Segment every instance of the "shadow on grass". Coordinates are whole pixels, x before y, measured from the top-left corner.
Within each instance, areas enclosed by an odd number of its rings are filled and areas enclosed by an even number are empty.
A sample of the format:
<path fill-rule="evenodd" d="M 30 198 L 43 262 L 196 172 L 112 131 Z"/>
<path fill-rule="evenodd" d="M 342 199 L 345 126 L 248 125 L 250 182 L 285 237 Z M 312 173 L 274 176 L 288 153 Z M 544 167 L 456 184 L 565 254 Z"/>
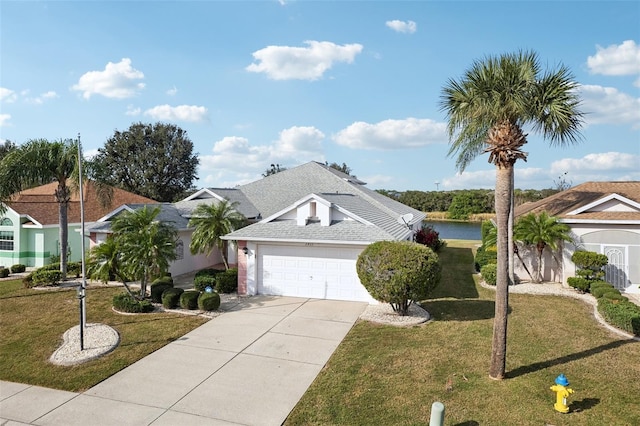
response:
<path fill-rule="evenodd" d="M 506 378 L 515 378 L 527 374 L 570 362 L 585 358 L 608 350 L 617 348 L 624 345 L 632 343 L 637 343 L 639 342 L 633 339 L 626 340 L 618 340 L 583 351 L 549 360 L 535 363 L 519 367 L 506 373 Z"/>
<path fill-rule="evenodd" d="M 596 398 L 585 398 L 579 401 L 575 401 L 569 404 L 569 408 L 570 412 L 579 412 L 587 410 L 592 408 L 596 405 L 600 403 L 600 399 Z"/>
<path fill-rule="evenodd" d="M 477 299 L 479 296 L 473 277 L 473 253 L 471 248 L 465 248 L 449 247 L 447 246 L 438 253 L 442 267 L 442 276 L 439 285 L 435 288 L 430 297 L 435 299 L 444 298 L 467 299 Z"/>
<path fill-rule="evenodd" d="M 478 426 L 480 425 L 477 421 L 469 420 L 471 421 L 467 421 L 455 424 L 454 426 Z"/>
<path fill-rule="evenodd" d="M 494 301 L 484 300 L 441 300 L 429 300 L 421 302 L 420 305 L 431 314 L 433 319 L 437 321 L 471 321 L 489 319 L 494 317 L 495 311 L 495 305 Z"/>

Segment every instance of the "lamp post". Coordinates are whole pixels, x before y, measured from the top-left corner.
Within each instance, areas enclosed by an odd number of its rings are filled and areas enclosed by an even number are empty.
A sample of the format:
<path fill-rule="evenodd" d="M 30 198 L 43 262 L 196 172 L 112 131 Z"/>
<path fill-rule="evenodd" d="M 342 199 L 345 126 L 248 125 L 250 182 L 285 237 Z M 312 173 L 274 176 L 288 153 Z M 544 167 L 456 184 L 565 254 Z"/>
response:
<path fill-rule="evenodd" d="M 82 151 L 80 137 L 80 133 L 78 133 L 78 157 L 79 179 L 80 208 L 81 226 L 81 268 L 82 280 L 78 292 L 78 296 L 80 308 L 80 349 L 84 351 L 84 331 L 86 327 L 86 295 L 85 246 L 85 233 L 84 210 L 84 205 L 83 201 L 84 197 L 83 190 L 82 155 Z"/>

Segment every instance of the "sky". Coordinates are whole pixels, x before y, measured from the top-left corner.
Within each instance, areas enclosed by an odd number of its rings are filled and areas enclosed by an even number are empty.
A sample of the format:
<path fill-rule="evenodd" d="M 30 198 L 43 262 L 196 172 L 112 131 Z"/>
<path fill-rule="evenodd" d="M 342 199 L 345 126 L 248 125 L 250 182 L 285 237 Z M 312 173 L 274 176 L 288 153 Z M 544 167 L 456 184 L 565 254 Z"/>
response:
<path fill-rule="evenodd" d="M 528 128 L 527 161 L 515 164 L 515 187 L 522 189 L 552 188 L 562 179 L 574 185 L 587 181 L 640 180 L 640 1 L 630 1 L 252 1 L 0 1 L 0 6 L 0 143 L 9 140 L 17 144 L 39 138 L 54 140 L 80 137 L 86 156 L 94 155 L 114 133 L 137 123 L 172 123 L 186 131 L 200 160 L 196 187 L 232 187 L 259 179 L 272 163 L 289 168 L 311 161 L 344 163 L 371 189 L 436 191 L 495 187 L 495 171 L 486 154 L 478 156 L 463 172 L 456 168 L 456 155 L 450 155 L 446 116 L 440 106 L 442 89 L 451 79 L 459 80 L 475 61 L 501 54 L 529 50 L 537 53 L 545 71 L 567 65 L 576 79 L 585 117 L 580 143 L 558 148 Z"/>

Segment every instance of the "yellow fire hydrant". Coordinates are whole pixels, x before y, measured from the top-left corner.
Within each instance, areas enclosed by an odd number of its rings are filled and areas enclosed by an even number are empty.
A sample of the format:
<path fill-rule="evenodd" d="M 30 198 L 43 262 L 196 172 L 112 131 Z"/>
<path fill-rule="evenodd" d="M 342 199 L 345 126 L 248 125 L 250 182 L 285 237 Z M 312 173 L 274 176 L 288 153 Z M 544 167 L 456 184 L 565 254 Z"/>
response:
<path fill-rule="evenodd" d="M 561 413 L 569 413 L 569 408 L 567 404 L 567 397 L 575 391 L 567 387 L 569 384 L 568 380 L 564 374 L 560 374 L 555 380 L 555 385 L 550 387 L 552 391 L 556 392 L 556 402 L 554 405 L 555 410 Z"/>

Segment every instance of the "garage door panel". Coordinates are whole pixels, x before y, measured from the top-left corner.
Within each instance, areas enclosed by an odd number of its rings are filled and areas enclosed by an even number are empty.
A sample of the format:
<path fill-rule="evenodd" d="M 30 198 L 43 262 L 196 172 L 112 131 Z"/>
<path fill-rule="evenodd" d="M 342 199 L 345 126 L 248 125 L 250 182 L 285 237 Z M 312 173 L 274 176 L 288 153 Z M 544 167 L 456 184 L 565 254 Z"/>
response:
<path fill-rule="evenodd" d="M 315 298 L 368 301 L 372 300 L 358 279 L 355 266 L 360 249 L 315 247 L 275 246 L 264 245 L 258 247 L 258 293 Z"/>

